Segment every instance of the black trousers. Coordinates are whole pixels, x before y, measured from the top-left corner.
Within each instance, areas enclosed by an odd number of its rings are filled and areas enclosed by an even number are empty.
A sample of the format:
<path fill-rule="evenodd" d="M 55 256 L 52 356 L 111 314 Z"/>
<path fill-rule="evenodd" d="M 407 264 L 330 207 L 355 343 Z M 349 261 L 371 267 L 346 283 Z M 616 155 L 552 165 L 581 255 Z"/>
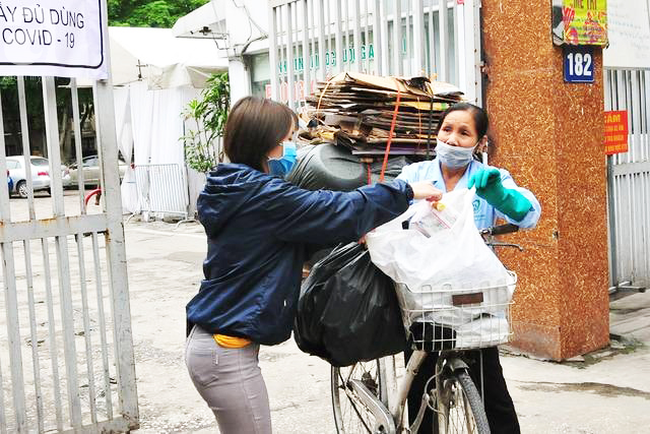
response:
<path fill-rule="evenodd" d="M 491 432 L 495 434 L 520 434 L 519 423 L 512 399 L 508 391 L 499 360 L 499 355 L 497 347 L 484 348 L 486 349 L 468 351 L 464 353 L 469 364 L 471 377 L 481 394 L 481 384 L 480 353 L 483 353 L 483 370 L 484 404 Z M 408 408 L 409 424 L 414 421 L 421 404 L 422 398 L 427 381 L 434 375 L 436 363 L 438 359 L 438 352 L 428 354 L 414 380 L 408 396 Z M 437 426 L 437 421 L 432 411 L 427 411 L 418 432 L 424 434 L 434 433 Z M 404 353 L 407 361 L 410 357 L 412 351 L 408 350 Z M 430 389 L 435 387 L 435 380 L 432 380 L 429 385 Z"/>

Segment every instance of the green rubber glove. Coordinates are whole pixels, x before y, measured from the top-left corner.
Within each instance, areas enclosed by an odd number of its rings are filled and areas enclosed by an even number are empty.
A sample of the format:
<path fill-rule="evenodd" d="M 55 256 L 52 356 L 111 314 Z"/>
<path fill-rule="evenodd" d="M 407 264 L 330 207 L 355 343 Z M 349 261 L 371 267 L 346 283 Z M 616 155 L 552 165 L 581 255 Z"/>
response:
<path fill-rule="evenodd" d="M 522 194 L 517 190 L 505 188 L 502 183 L 500 172 L 497 168 L 491 167 L 487 167 L 476 172 L 471 176 L 468 182 L 468 188 L 476 187 L 476 194 L 487 201 L 491 205 L 502 213 L 516 221 L 520 221 L 526 216 L 532 205 L 530 201 Z"/>

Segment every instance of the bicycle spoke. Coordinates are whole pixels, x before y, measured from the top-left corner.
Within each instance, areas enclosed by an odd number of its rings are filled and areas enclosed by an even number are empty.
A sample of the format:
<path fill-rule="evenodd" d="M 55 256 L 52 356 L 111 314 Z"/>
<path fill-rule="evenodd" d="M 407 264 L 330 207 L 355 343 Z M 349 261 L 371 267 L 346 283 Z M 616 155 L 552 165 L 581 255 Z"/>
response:
<path fill-rule="evenodd" d="M 358 409 L 356 403 L 357 405 L 358 400 L 355 401 L 356 398 L 354 399 L 350 396 L 353 392 L 346 387 L 345 389 L 346 391 L 346 395 L 351 405 L 358 417 L 361 422 L 366 429 L 368 433 L 372 433 L 371 429 L 368 426 L 366 422 L 359 409 Z"/>
<path fill-rule="evenodd" d="M 473 419 L 471 409 L 469 405 L 469 403 L 464 393 L 463 394 L 462 396 L 463 400 L 463 405 L 465 417 L 465 419 L 467 426 L 467 431 L 470 432 L 475 432 L 474 420 Z"/>
<path fill-rule="evenodd" d="M 335 409 L 335 420 L 338 432 L 341 434 L 372 434 L 375 423 L 375 416 L 366 406 L 354 390 L 350 386 L 352 380 L 359 381 L 372 393 L 377 394 L 379 382 L 379 372 L 377 360 L 372 362 L 358 363 L 349 367 L 336 369 L 335 375 L 332 377 L 334 384 L 332 390 Z"/>

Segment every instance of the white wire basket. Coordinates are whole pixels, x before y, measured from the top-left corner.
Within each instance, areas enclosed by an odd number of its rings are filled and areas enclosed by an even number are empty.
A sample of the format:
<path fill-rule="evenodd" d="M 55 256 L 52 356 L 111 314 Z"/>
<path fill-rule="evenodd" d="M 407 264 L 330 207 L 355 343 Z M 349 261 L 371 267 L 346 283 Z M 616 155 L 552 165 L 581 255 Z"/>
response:
<path fill-rule="evenodd" d="M 492 283 L 486 282 L 480 285 L 468 288 L 454 288 L 450 285 L 445 285 L 441 288 L 435 288 L 425 285 L 414 290 L 403 284 L 396 284 L 397 297 L 401 308 L 403 321 L 407 337 L 413 348 L 429 351 L 452 350 L 465 350 L 489 347 L 508 342 L 512 332 L 510 321 L 510 309 L 517 279 L 515 272 L 508 271 L 506 280 Z"/>

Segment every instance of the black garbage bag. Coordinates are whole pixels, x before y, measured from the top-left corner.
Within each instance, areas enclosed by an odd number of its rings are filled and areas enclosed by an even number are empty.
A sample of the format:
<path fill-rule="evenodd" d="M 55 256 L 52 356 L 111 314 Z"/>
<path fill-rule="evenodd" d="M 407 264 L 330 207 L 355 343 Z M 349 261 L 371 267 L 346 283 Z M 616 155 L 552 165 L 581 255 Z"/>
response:
<path fill-rule="evenodd" d="M 370 260 L 370 256 L 365 247 L 356 243 L 351 243 L 344 246 L 338 247 L 314 266 L 302 286 L 294 326 L 294 337 L 300 349 L 307 353 L 321 357 L 334 366 L 348 366 L 359 361 L 366 361 L 398 353 L 404 350 L 407 344 L 400 311 L 393 281 L 379 270 Z"/>

